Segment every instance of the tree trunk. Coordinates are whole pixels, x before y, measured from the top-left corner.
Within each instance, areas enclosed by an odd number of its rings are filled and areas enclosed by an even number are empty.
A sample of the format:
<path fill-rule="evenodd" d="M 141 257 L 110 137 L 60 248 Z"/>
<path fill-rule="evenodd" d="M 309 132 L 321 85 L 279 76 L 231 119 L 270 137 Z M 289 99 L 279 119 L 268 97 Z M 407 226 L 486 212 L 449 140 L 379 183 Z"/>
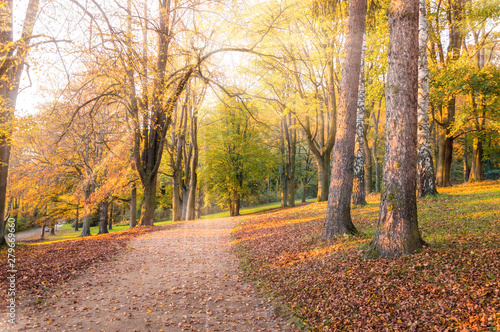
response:
<path fill-rule="evenodd" d="M 472 166 L 470 171 L 469 182 L 475 182 L 484 180 L 483 167 L 482 161 L 484 152 L 482 142 L 479 138 L 474 138 L 473 142 Z"/>
<path fill-rule="evenodd" d="M 302 203 L 305 203 L 306 202 L 307 194 L 306 192 L 307 186 L 303 181 L 302 184 L 302 190 L 303 188 L 302 195 Z"/>
<path fill-rule="evenodd" d="M 316 202 L 328 201 L 328 185 L 329 181 L 330 155 L 324 154 L 321 159 L 316 158 L 317 163 L 318 167 L 318 188 Z"/>
<path fill-rule="evenodd" d="M 186 220 L 191 220 L 195 219 L 196 199 L 197 175 L 197 171 L 199 152 L 198 144 L 197 139 L 198 128 L 197 115 L 197 104 L 193 102 L 193 109 L 191 117 L 191 144 L 193 148 L 193 153 L 191 161 L 190 171 L 190 175 L 189 190 L 187 198 L 187 209 Z"/>
<path fill-rule="evenodd" d="M 79 206 L 77 206 L 76 211 L 75 225 L 74 230 L 77 232 L 79 229 Z"/>
<path fill-rule="evenodd" d="M 108 233 L 108 203 L 109 202 L 105 201 L 101 203 L 99 208 L 100 212 L 99 229 L 98 235 L 99 234 L 104 234 Z"/>
<path fill-rule="evenodd" d="M 181 191 L 182 191 L 182 195 L 181 214 L 181 220 L 186 220 L 188 197 L 189 193 L 189 188 L 187 187 L 182 186 Z"/>
<path fill-rule="evenodd" d="M 41 237 L 43 240 L 45 233 L 45 229 L 46 225 L 45 227 L 45 221 L 42 225 L 41 233 Z"/>
<path fill-rule="evenodd" d="M 351 0 L 349 4 L 349 19 L 347 31 L 340 89 L 341 93 L 337 117 L 337 124 L 335 142 L 333 150 L 333 160 L 325 226 L 321 237 L 326 240 L 333 240 L 337 235 L 346 234 L 353 234 L 357 232 L 352 222 L 350 211 L 350 204 L 353 186 L 355 135 L 356 137 L 356 116 L 361 65 L 363 36 L 365 31 L 366 12 L 367 0 Z"/>
<path fill-rule="evenodd" d="M 233 214 L 230 216 L 239 216 L 240 214 L 240 207 L 241 199 L 239 195 L 239 193 L 235 199 L 234 199 L 233 203 L 234 205 L 233 210 Z"/>
<path fill-rule="evenodd" d="M 363 37 L 363 45 L 361 59 L 361 63 L 359 83 L 358 101 L 357 105 L 356 122 L 356 134 L 354 160 L 352 204 L 357 205 L 366 205 L 365 190 L 365 161 L 364 144 L 365 112 L 365 91 L 364 68 L 365 41 Z"/>
<path fill-rule="evenodd" d="M 468 161 L 467 141 L 467 135 L 465 132 L 464 137 L 464 148 L 463 146 L 464 156 L 463 160 L 464 164 L 464 184 L 466 181 L 467 183 L 469 179 L 470 169 Z"/>
<path fill-rule="evenodd" d="M 418 227 L 416 198 L 417 150 L 418 44 L 418 30 L 419 8 L 418 2 L 411 0 L 392 0 L 389 6 L 389 27 L 390 39 L 388 57 L 389 66 L 387 79 L 386 96 L 386 113 L 385 148 L 386 152 L 383 179 L 383 191 L 381 196 L 380 211 L 376 234 L 367 253 L 368 258 L 390 258 L 410 254 L 423 246 L 423 241 Z"/>
<path fill-rule="evenodd" d="M 172 194 L 172 220 L 175 221 L 180 221 L 182 216 L 182 202 L 180 192 L 181 191 L 180 186 L 180 171 L 174 171 L 173 169 L 173 173 Z"/>
<path fill-rule="evenodd" d="M 54 221 L 51 228 L 50 229 L 50 235 L 55 235 L 55 232 L 56 222 Z"/>
<path fill-rule="evenodd" d="M 9 163 L 10 159 L 12 127 L 11 123 L 13 116 L 19 91 L 19 85 L 25 62 L 30 47 L 30 43 L 34 26 L 39 8 L 39 0 L 29 0 L 22 30 L 21 38 L 17 41 L 13 40 L 13 7 L 14 1 L 2 1 L 2 5 L 0 8 L 0 58 L 2 58 L 2 62 L 0 70 L 0 179 L 0 246 L 5 245 L 6 209 L 6 203 Z"/>
<path fill-rule="evenodd" d="M 429 117 L 429 73 L 427 57 L 427 50 L 428 28 L 426 14 L 426 0 L 420 0 L 419 11 L 419 55 L 418 78 L 419 87 L 418 100 L 418 152 L 417 150 L 418 162 L 417 168 L 418 176 L 418 192 L 420 197 L 437 194 L 430 142 Z"/>
<path fill-rule="evenodd" d="M 189 192 L 187 200 L 187 212 L 185 221 L 186 220 L 191 220 L 195 219 L 196 195 L 197 178 L 196 167 L 195 168 L 190 171 L 192 171 L 191 180 L 189 188 Z"/>
<path fill-rule="evenodd" d="M 109 225 L 108 229 L 111 230 L 112 230 L 113 218 L 113 202 L 110 202 L 109 205 L 109 214 L 108 225 Z"/>
<path fill-rule="evenodd" d="M 82 229 L 81 236 L 89 236 L 91 235 L 90 231 L 91 211 L 91 206 L 90 197 L 92 190 L 93 186 L 91 185 L 87 185 L 85 189 L 84 196 L 84 213 Z"/>
<path fill-rule="evenodd" d="M 136 187 L 134 182 L 134 184 L 132 184 L 131 194 L 130 211 L 129 229 L 133 229 L 136 225 L 137 209 L 137 191 Z"/>
<path fill-rule="evenodd" d="M 364 172 L 365 184 L 365 193 L 368 194 L 372 192 L 373 190 L 373 183 L 372 174 L 373 170 L 372 161 L 372 152 L 369 146 L 368 140 L 366 136 L 366 130 L 365 131 L 364 136 L 363 140 L 364 140 L 363 148 L 365 157 L 365 168 Z M 365 128 L 366 129 L 366 125 Z"/>
<path fill-rule="evenodd" d="M 156 194 L 157 172 L 150 180 L 143 183 L 143 190 L 144 188 L 141 212 L 140 226 L 154 226 L 154 214 L 156 207 Z"/>

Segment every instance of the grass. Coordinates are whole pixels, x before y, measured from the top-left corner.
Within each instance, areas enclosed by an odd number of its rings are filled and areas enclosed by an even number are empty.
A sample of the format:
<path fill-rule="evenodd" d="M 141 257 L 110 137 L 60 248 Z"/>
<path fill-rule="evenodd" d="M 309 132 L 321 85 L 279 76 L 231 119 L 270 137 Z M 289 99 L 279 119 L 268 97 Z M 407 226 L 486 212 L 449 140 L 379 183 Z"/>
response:
<path fill-rule="evenodd" d="M 244 208 L 240 209 L 240 215 L 248 215 L 267 211 L 282 207 L 281 206 L 281 202 L 275 202 L 273 203 L 265 204 L 253 207 Z M 201 219 L 213 219 L 230 217 L 230 215 L 229 211 L 226 211 L 218 213 L 212 214 L 202 216 Z M 315 198 L 306 200 L 306 202 L 314 202 Z M 297 204 L 301 203 L 301 199 L 295 200 L 296 204 Z"/>
<path fill-rule="evenodd" d="M 233 243 L 240 259 L 241 266 L 248 280 L 252 281 L 263 295 L 273 300 L 276 307 L 294 323 L 296 330 L 319 331 L 346 330 L 407 330 L 500 331 L 500 181 L 487 181 L 480 183 L 460 185 L 449 188 L 439 188 L 439 195 L 418 200 L 418 212 L 419 226 L 424 239 L 429 245 L 413 255 L 394 259 L 366 260 L 364 254 L 376 230 L 379 210 L 380 194 L 367 197 L 368 204 L 362 207 L 353 207 L 351 211 L 353 222 L 361 234 L 357 236 L 348 236 L 325 242 L 318 239 L 324 227 L 326 202 L 244 217 L 233 234 Z"/>
<path fill-rule="evenodd" d="M 74 227 L 71 226 L 71 224 L 64 224 L 57 230 L 55 235 L 52 235 L 48 232 L 45 233 L 44 240 L 43 242 L 37 242 L 33 244 L 48 244 L 56 242 L 78 239 L 81 233 L 81 227 L 78 231 L 74 231 Z M 112 230 L 108 230 L 109 233 L 121 232 L 125 231 L 129 229 L 129 224 L 123 225 L 118 224 L 113 226 Z M 36 234 L 21 241 L 32 241 L 40 238 L 40 234 Z M 99 226 L 94 226 L 90 228 L 91 235 L 96 235 L 99 231 Z M 173 223 L 172 221 L 158 221 L 160 222 L 155 222 L 155 226 L 167 225 Z"/>

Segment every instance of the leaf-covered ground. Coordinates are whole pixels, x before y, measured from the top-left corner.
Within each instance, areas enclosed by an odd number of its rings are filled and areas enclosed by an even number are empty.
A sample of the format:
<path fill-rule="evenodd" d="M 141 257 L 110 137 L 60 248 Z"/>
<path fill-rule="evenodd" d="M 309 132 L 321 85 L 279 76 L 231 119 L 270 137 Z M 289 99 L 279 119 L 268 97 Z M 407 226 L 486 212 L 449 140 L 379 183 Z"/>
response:
<path fill-rule="evenodd" d="M 326 203 L 317 203 L 244 218 L 233 234 L 233 239 L 245 273 L 263 293 L 274 299 L 282 312 L 293 320 L 297 329 L 328 331 L 332 330 L 419 331 L 500 331 L 500 181 L 441 188 L 438 197 L 421 199 L 418 203 L 420 227 L 424 238 L 430 246 L 412 256 L 389 260 L 367 260 L 363 258 L 363 252 L 375 233 L 378 214 L 379 196 L 370 196 L 366 206 L 353 208 L 353 221 L 363 235 L 339 239 L 333 242 L 321 242 L 317 239 L 323 228 Z"/>
<path fill-rule="evenodd" d="M 24 297 L 28 296 L 43 299 L 50 287 L 68 280 L 82 273 L 92 264 L 109 260 L 117 253 L 119 249 L 124 248 L 129 240 L 145 233 L 157 231 L 164 229 L 169 226 L 159 226 L 152 228 L 143 228 L 139 227 L 129 231 L 106 234 L 67 241 L 62 241 L 47 243 L 42 242 L 29 244 L 21 244 L 16 247 L 16 295 Z M 7 303 L 7 287 L 2 287 L 0 293 L 1 307 L 3 311 Z M 7 251 L 4 247 L 0 252 L 1 262 L 7 262 Z M 8 275 L 7 268 L 2 268 L 0 272 L 0 280 L 5 280 Z"/>

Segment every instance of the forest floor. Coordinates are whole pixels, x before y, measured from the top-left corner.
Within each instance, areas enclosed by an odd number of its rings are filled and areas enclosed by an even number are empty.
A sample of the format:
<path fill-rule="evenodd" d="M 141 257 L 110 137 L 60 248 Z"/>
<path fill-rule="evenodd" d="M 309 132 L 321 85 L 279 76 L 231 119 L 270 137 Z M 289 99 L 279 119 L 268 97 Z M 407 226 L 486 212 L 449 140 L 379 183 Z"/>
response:
<path fill-rule="evenodd" d="M 272 299 L 279 313 L 290 318 L 297 329 L 309 331 L 403 331 L 500 331 L 500 181 L 489 181 L 481 183 L 439 188 L 440 195 L 418 200 L 419 225 L 424 239 L 430 246 L 411 256 L 394 259 L 366 260 L 363 255 L 375 233 L 378 217 L 380 195 L 370 195 L 366 206 L 352 208 L 353 223 L 362 234 L 355 236 L 346 236 L 330 242 L 318 241 L 324 225 L 326 202 L 254 216 L 244 217 L 233 235 L 233 243 L 237 248 L 243 271 L 265 296 Z"/>
<path fill-rule="evenodd" d="M 253 287 L 239 278 L 237 263 L 234 256 L 230 251 L 230 232 L 236 226 L 237 218 L 224 218 L 174 224 L 156 227 L 149 231 L 138 229 L 134 238 L 130 242 L 130 235 L 117 233 L 96 237 L 79 240 L 29 246 L 35 250 L 43 250 L 32 256 L 32 250 L 25 250 L 27 256 L 24 261 L 38 262 L 40 266 L 19 266 L 19 277 L 38 278 L 30 281 L 18 303 L 18 320 L 16 326 L 10 328 L 4 316 L 1 320 L 0 330 L 31 331 L 68 331 L 77 330 L 102 331 L 280 331 L 285 323 L 275 318 L 274 309 L 255 295 Z M 99 263 L 85 262 L 60 277 L 66 282 L 59 283 L 51 278 L 55 271 L 69 270 L 67 266 L 53 261 L 73 259 L 71 244 L 80 251 L 79 256 L 85 256 L 88 250 L 100 249 L 88 252 L 88 257 L 94 257 Z M 105 250 L 106 242 L 111 250 L 122 249 L 110 260 L 95 255 L 102 250 L 105 257 L 111 257 L 114 252 Z M 79 277 L 71 278 L 71 274 L 85 271 Z M 51 276 L 40 274 L 42 269 Z M 2 302 L 6 304 L 5 293 Z M 57 252 L 59 256 L 49 256 Z"/>
<path fill-rule="evenodd" d="M 500 331 L 500 180 L 441 189 L 438 196 L 418 200 L 419 227 L 429 246 L 411 256 L 390 260 L 365 260 L 364 251 L 375 233 L 379 206 L 379 195 L 370 195 L 366 206 L 352 208 L 353 220 L 361 235 L 344 237 L 331 242 L 318 241 L 324 222 L 326 202 L 290 208 L 273 210 L 236 218 L 210 219 L 130 230 L 72 240 L 22 244 L 16 247 L 18 325 L 9 327 L 6 316 L 0 316 L 0 331 L 67 331 L 78 330 L 101 331 L 205 331 L 297 330 L 328 331 L 344 330 L 399 331 Z M 4 314 L 7 301 L 6 288 L 1 285 L 0 308 Z M 0 280 L 6 280 L 7 269 L 0 269 Z M 6 250 L 1 250 L 1 262 L 6 262 Z"/>

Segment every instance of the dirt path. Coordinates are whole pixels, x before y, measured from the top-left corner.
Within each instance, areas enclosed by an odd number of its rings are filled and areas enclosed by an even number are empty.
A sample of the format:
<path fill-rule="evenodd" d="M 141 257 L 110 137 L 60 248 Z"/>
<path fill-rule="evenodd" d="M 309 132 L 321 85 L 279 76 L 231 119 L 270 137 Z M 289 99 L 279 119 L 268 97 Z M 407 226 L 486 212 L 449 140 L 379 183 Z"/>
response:
<path fill-rule="evenodd" d="M 235 258 L 228 250 L 230 232 L 237 222 L 233 217 L 224 219 L 202 220 L 181 224 L 176 228 L 150 233 L 131 242 L 131 249 L 121 253 L 113 261 L 97 265 L 80 277 L 61 286 L 39 307 L 19 308 L 18 313 L 19 320 L 15 330 L 24 331 L 71 331 L 75 330 L 92 331 L 273 331 L 280 330 L 280 323 L 272 317 L 272 308 L 257 298 L 252 287 L 239 279 Z M 5 328 L 3 321 L 0 330 Z"/>

